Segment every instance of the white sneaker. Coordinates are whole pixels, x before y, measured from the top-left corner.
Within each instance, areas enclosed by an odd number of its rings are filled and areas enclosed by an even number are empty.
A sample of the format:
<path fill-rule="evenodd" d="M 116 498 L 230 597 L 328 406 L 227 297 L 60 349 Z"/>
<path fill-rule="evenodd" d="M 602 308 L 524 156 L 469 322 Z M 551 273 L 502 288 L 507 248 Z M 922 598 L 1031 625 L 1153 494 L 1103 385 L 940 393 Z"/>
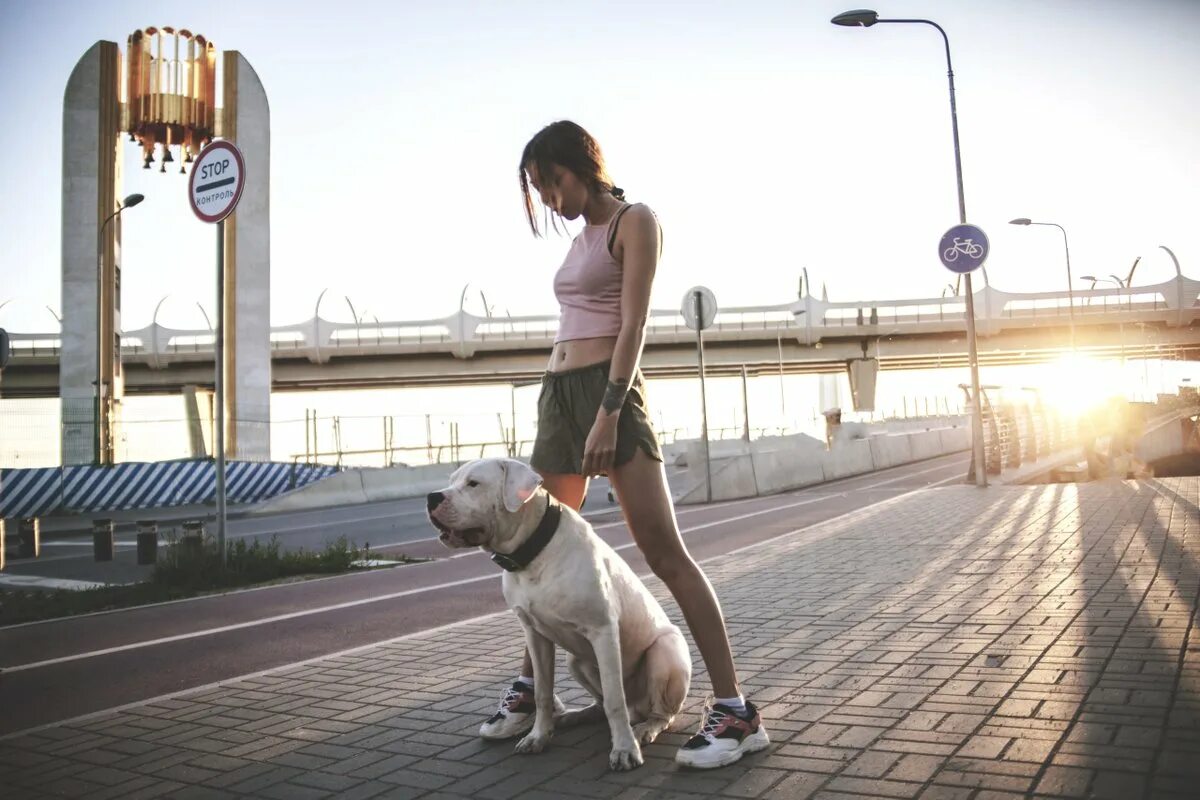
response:
<path fill-rule="evenodd" d="M 769 738 L 757 709 L 750 701 L 745 701 L 747 714 L 741 717 L 731 709 L 721 704 L 711 704 L 711 698 L 705 702 L 704 716 L 700 731 L 677 751 L 675 762 L 683 766 L 704 769 L 721 767 L 737 762 L 743 755 L 765 749 L 769 744 Z"/>
<path fill-rule="evenodd" d="M 533 688 L 521 682 L 517 681 L 505 690 L 496 713 L 480 726 L 479 735 L 486 740 L 501 740 L 513 738 L 524 734 L 532 729 L 535 719 L 535 702 Z M 556 716 L 565 711 L 565 704 L 554 694 L 554 707 Z"/>

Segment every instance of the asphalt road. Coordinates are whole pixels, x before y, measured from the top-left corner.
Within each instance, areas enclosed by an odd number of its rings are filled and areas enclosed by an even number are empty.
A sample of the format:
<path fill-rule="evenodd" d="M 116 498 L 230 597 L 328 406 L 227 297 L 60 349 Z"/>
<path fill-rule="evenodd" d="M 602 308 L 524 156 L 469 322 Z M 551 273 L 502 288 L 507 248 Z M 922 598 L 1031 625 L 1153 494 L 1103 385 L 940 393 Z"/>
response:
<path fill-rule="evenodd" d="M 5 734 L 382 641 L 501 610 L 500 571 L 481 551 L 450 551 L 441 546 L 425 518 L 424 498 L 234 521 L 230 536 L 262 537 L 277 534 L 290 546 L 344 534 L 371 543 L 372 551 L 398 551 L 434 559 L 424 563 L 0 629 L 0 736 Z M 778 495 L 678 509 L 679 524 L 690 552 L 699 560 L 713 558 L 923 487 L 962 481 L 968 454 L 958 454 Z M 640 575 L 649 573 L 616 510 L 605 498 L 606 487 L 595 485 L 583 510 L 600 535 L 620 552 Z M 60 564 L 91 559 L 64 553 L 51 556 Z"/>

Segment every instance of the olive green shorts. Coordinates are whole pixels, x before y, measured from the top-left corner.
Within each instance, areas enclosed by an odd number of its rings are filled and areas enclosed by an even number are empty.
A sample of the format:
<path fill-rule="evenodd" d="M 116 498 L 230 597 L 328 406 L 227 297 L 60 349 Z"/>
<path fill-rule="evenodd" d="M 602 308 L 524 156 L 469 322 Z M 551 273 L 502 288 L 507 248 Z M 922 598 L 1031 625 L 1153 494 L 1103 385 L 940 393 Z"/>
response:
<path fill-rule="evenodd" d="M 581 474 L 585 444 L 606 391 L 610 367 L 609 361 L 575 369 L 544 373 L 538 403 L 538 420 L 537 433 L 531 456 L 531 467 L 543 474 Z M 659 463 L 664 460 L 657 438 L 651 425 L 645 398 L 645 381 L 639 369 L 634 376 L 619 416 L 615 461 L 616 467 L 629 463 L 639 448 Z"/>

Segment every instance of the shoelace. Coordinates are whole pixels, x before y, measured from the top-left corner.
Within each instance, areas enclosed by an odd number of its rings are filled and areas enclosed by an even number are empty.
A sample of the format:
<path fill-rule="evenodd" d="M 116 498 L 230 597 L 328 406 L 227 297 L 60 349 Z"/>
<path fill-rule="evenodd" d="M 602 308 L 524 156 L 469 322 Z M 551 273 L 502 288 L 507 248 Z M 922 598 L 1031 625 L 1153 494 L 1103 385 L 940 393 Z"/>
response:
<path fill-rule="evenodd" d="M 710 736 L 714 734 L 728 715 L 722 711 L 710 708 L 703 724 L 698 734 L 700 736 Z"/>
<path fill-rule="evenodd" d="M 502 711 L 508 711 L 511 703 L 515 700 L 519 701 L 524 692 L 515 691 L 511 686 L 507 688 L 498 708 Z"/>

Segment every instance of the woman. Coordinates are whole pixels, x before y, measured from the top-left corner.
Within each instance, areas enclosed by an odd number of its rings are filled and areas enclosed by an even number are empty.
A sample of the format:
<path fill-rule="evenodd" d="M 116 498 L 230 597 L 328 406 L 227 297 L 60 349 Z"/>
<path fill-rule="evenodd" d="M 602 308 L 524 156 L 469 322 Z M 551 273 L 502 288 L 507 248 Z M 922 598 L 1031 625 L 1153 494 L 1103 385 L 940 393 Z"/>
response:
<path fill-rule="evenodd" d="M 582 216 L 587 224 L 574 241 L 553 283 L 561 309 L 559 327 L 538 405 L 538 431 L 530 462 L 553 497 L 578 511 L 592 476 L 606 473 L 618 496 L 627 526 L 653 572 L 664 582 L 678 602 L 707 667 L 716 697 L 707 702 L 701 728 L 676 754 L 678 764 L 709 769 L 733 763 L 745 754 L 766 748 L 769 741 L 757 710 L 740 692 L 720 606 L 708 580 L 686 550 L 677 525 L 657 440 L 649 421 L 639 363 L 644 340 L 651 287 L 660 251 L 660 230 L 654 213 L 643 204 L 628 205 L 608 175 L 598 143 L 578 124 L 563 120 L 547 126 L 527 143 L 518 170 L 528 221 L 535 235 L 540 235 L 532 194 L 536 192 L 547 212 L 570 221 Z M 532 662 L 526 651 L 521 674 L 501 700 L 499 711 L 480 727 L 483 738 L 499 739 L 517 736 L 532 728 L 534 712 Z"/>

